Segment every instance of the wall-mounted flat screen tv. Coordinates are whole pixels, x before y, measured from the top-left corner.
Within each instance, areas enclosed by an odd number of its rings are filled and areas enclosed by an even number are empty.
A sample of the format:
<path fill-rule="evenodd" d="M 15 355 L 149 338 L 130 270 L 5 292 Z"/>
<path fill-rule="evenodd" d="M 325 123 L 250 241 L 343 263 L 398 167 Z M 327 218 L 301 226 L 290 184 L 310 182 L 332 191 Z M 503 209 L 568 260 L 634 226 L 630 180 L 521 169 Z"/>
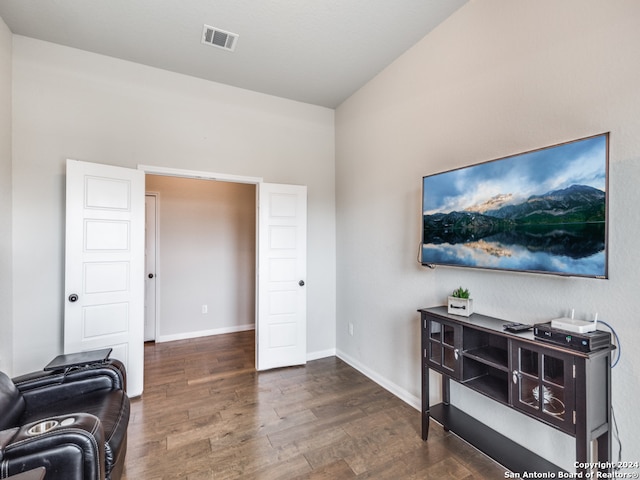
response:
<path fill-rule="evenodd" d="M 607 278 L 607 202 L 609 133 L 598 135 L 436 174 L 423 177 L 423 227 L 421 263 L 428 266 L 443 265 L 599 278 Z"/>

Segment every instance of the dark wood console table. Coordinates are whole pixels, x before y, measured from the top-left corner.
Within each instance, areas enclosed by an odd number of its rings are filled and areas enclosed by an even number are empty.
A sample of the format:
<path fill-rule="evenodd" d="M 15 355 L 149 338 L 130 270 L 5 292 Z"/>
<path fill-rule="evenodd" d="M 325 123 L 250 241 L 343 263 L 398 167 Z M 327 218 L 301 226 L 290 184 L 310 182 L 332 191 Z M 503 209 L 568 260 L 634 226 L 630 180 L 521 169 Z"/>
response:
<path fill-rule="evenodd" d="M 469 318 L 447 314 L 447 307 L 420 308 L 422 337 L 422 438 L 427 441 L 430 417 L 512 471 L 522 474 L 526 472 L 558 472 L 562 469 L 497 432 L 450 404 L 449 386 L 451 380 L 470 388 L 502 404 L 574 437 L 576 445 L 576 463 L 585 464 L 611 461 L 611 358 L 613 346 L 586 353 L 534 339 L 533 332 L 509 333 L 504 331 L 503 326 L 507 321 L 473 313 Z M 442 373 L 442 403 L 429 406 L 429 370 Z M 592 458 L 592 442 L 597 442 L 597 459 Z M 580 467 L 577 472 L 589 470 Z"/>

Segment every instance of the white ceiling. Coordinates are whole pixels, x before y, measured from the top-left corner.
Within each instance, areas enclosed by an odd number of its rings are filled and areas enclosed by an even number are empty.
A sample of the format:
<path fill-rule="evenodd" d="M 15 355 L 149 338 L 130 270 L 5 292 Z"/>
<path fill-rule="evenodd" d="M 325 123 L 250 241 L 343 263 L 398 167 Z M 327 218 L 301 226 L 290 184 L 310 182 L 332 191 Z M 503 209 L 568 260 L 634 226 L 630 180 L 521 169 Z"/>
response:
<path fill-rule="evenodd" d="M 336 107 L 464 4 L 468 0 L 0 0 L 0 16 L 14 34 L 22 35 L 259 92 L 332 108 Z M 239 35 L 235 52 L 230 52 L 200 43 L 204 23 Z"/>

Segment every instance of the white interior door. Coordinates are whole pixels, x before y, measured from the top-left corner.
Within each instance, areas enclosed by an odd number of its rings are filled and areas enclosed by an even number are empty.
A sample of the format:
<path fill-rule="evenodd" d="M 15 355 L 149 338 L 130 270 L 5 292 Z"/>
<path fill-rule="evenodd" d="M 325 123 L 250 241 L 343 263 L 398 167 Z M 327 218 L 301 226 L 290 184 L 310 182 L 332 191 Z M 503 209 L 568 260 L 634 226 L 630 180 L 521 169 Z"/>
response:
<path fill-rule="evenodd" d="M 307 186 L 301 186 L 258 183 L 258 274 L 256 336 L 256 366 L 258 370 L 263 370 L 306 363 L 306 244 Z"/>
<path fill-rule="evenodd" d="M 152 341 L 156 339 L 157 311 L 156 305 L 157 285 L 157 234 L 157 194 L 145 194 L 145 298 L 144 307 L 145 311 L 144 316 L 144 341 Z"/>
<path fill-rule="evenodd" d="M 132 169 L 68 160 L 66 183 L 66 234 L 64 347 L 65 353 L 108 347 L 113 348 L 112 357 L 123 361 L 127 369 L 128 395 L 139 396 L 143 389 L 144 354 L 143 345 L 144 299 L 144 172 Z"/>

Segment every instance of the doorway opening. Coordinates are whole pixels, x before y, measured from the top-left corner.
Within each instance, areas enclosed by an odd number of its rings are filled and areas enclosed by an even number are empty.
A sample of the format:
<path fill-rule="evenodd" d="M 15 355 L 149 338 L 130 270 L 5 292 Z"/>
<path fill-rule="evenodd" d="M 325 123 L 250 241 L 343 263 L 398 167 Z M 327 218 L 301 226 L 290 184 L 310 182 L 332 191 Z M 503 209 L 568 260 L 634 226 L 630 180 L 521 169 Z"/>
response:
<path fill-rule="evenodd" d="M 164 342 L 255 329 L 256 201 L 256 186 L 249 184 L 146 174 L 147 214 L 155 212 L 156 220 L 147 217 L 146 271 L 145 275 L 146 297 L 151 303 L 156 296 L 155 305 L 146 305 L 145 328 L 145 341 L 154 340 Z M 153 322 L 153 316 L 162 320 Z M 156 242 L 151 242 L 155 232 Z"/>
<path fill-rule="evenodd" d="M 221 246 L 214 248 L 205 242 L 208 248 L 197 248 L 203 238 L 214 238 L 206 230 L 206 223 L 190 208 L 192 204 L 183 198 L 185 189 L 168 190 L 176 196 L 176 204 L 182 207 L 179 213 L 174 213 L 175 226 L 167 232 L 172 241 L 181 237 L 184 243 L 176 249 L 177 256 L 174 260 L 175 274 L 171 278 L 178 301 L 167 307 L 166 301 L 156 308 L 156 316 L 161 310 L 163 321 L 155 340 L 177 339 L 254 329 L 256 369 L 263 370 L 306 363 L 306 274 L 307 186 L 264 183 L 260 178 L 198 172 L 140 165 L 138 169 L 144 171 L 148 178 L 152 175 L 184 182 L 195 179 L 207 186 L 219 184 L 246 192 L 229 203 L 228 211 L 234 211 L 240 203 L 245 205 L 246 216 L 251 218 L 243 227 L 231 229 L 235 234 L 226 239 L 227 244 L 233 244 L 241 254 L 230 259 L 228 254 L 218 257 L 218 262 L 227 262 L 222 270 L 219 263 L 209 263 L 198 280 L 185 283 L 184 278 L 193 276 L 193 270 L 183 269 L 187 265 L 197 265 L 226 250 Z M 238 284 L 247 296 L 232 306 L 225 323 L 213 330 L 204 327 L 197 317 L 209 314 L 210 304 L 203 301 L 202 285 L 214 285 L 213 291 L 238 291 Z M 212 202 L 206 201 L 210 192 L 192 194 L 193 202 L 211 209 Z M 164 290 L 165 279 L 170 278 L 161 266 L 155 277 L 156 288 Z M 164 197 L 160 194 L 160 232 L 165 231 Z M 164 331 L 165 318 L 173 319 L 170 331 Z M 253 235 L 241 234 L 248 224 L 253 228 Z M 223 303 L 213 301 L 217 314 Z M 176 233 L 191 229 L 191 234 L 181 236 Z M 214 283 L 210 281 L 216 274 L 222 273 Z M 169 318 L 164 308 L 171 308 Z M 223 211 L 218 214 L 234 217 Z M 165 239 L 161 239 L 163 253 Z M 194 189 L 190 183 L 187 191 Z"/>

